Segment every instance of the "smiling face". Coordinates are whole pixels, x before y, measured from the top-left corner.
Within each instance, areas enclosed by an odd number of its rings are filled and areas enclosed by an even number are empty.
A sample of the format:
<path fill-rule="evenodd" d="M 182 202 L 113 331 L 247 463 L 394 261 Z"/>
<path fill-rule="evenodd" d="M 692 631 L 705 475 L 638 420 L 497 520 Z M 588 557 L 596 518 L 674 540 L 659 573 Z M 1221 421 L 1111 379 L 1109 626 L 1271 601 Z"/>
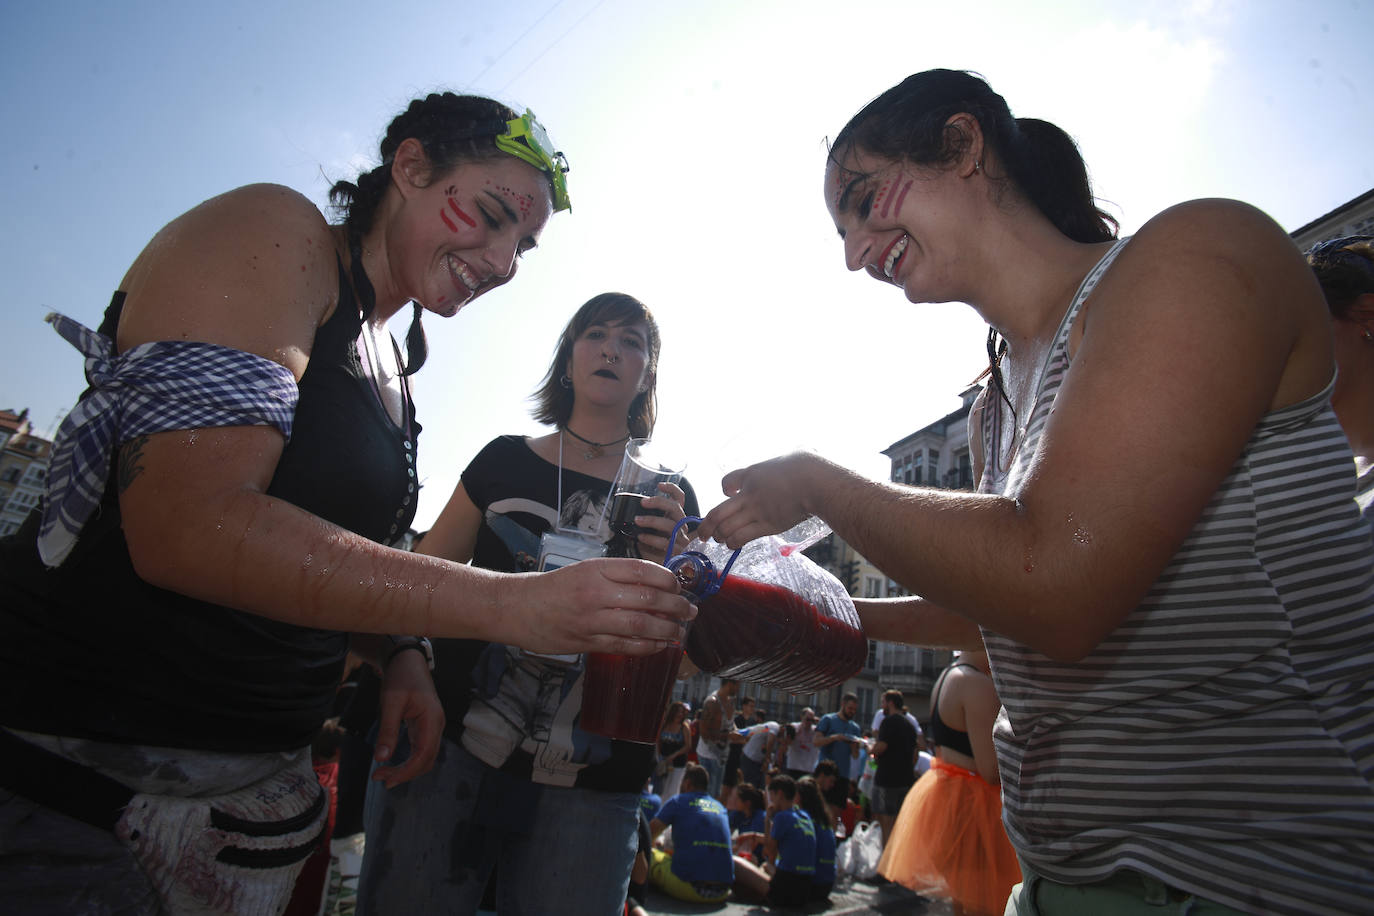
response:
<path fill-rule="evenodd" d="M 609 321 L 591 323 L 575 340 L 566 373 L 572 380 L 572 387 L 576 397 L 590 399 L 594 403 L 612 405 L 623 404 L 627 407 L 634 398 L 648 387 L 651 381 L 649 331 L 646 322 L 621 323 Z"/>
<path fill-rule="evenodd" d="M 400 293 L 431 311 L 448 317 L 482 294 L 509 281 L 517 270 L 519 257 L 534 248 L 553 210 L 547 178 L 535 167 L 509 156 L 461 164 L 431 182 L 419 167 L 403 168 L 398 152 L 404 217 L 388 237 L 389 256 Z"/>
<path fill-rule="evenodd" d="M 850 270 L 863 270 L 875 279 L 902 288 L 910 302 L 939 302 L 959 298 L 949 287 L 951 265 L 957 262 L 958 242 L 967 211 L 963 209 L 957 177 L 952 170 L 925 169 L 853 151 L 827 162 L 824 183 L 825 203 L 843 243 L 846 265 Z"/>

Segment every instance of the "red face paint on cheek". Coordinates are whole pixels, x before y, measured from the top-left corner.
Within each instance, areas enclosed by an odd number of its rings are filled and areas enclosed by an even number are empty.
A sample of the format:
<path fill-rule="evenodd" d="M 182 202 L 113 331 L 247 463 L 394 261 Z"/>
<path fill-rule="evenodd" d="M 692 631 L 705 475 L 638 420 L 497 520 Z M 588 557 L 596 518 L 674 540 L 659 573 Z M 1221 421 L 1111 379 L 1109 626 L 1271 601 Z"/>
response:
<path fill-rule="evenodd" d="M 895 203 L 895 212 L 900 212 L 905 198 L 912 185 L 913 181 L 909 180 L 903 185 L 897 196 Z"/>
<path fill-rule="evenodd" d="M 441 211 L 441 219 L 451 231 L 457 233 L 459 229 L 449 216 L 450 212 L 469 227 L 475 227 L 477 222 L 460 207 L 454 197 L 456 189 L 453 185 L 445 189 L 447 207 L 449 212 Z"/>

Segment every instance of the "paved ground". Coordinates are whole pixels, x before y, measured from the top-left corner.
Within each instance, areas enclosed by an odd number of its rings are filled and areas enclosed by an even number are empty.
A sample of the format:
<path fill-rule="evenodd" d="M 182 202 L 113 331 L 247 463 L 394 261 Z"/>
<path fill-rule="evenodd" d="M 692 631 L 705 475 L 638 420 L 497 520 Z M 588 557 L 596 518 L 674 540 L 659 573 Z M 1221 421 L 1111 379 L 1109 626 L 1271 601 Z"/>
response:
<path fill-rule="evenodd" d="M 873 883 L 844 879 L 832 893 L 829 905 L 812 904 L 803 910 L 789 909 L 774 909 L 761 905 L 732 902 L 716 905 L 691 904 L 678 901 L 650 888 L 647 911 L 653 916 L 745 916 L 763 916 L 767 914 L 786 914 L 790 916 L 846 916 L 853 914 L 916 914 L 920 916 L 951 916 L 952 911 L 948 902 L 927 900 L 898 885 Z"/>

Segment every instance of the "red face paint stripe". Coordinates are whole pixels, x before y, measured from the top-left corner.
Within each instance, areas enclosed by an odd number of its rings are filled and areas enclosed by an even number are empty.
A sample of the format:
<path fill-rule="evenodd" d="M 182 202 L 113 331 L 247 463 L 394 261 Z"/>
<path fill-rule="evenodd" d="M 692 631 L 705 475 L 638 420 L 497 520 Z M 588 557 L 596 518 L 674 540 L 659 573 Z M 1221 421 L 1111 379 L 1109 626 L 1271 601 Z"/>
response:
<path fill-rule="evenodd" d="M 465 223 L 471 227 L 476 227 L 476 221 L 461 209 L 452 198 L 448 198 L 447 203 L 451 210 Z"/>
<path fill-rule="evenodd" d="M 449 229 L 451 231 L 455 233 L 458 232 L 458 229 L 443 210 L 441 210 L 440 213 L 441 219 Z"/>
<path fill-rule="evenodd" d="M 899 213 L 903 202 L 908 191 L 912 185 L 912 181 L 908 181 L 902 188 L 897 197 L 895 207 Z"/>

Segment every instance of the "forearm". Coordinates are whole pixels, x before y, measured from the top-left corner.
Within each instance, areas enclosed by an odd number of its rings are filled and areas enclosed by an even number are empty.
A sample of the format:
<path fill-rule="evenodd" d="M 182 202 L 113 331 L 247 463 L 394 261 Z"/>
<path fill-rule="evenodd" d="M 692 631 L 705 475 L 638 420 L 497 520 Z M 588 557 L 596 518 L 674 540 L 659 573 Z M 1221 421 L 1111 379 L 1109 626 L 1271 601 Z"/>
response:
<path fill-rule="evenodd" d="M 1104 580 L 1102 550 L 1074 528 L 1071 515 L 1064 524 L 1047 523 L 1044 513 L 1005 497 L 956 491 L 910 488 L 869 480 L 818 458 L 807 470 L 805 505 L 866 559 L 912 592 L 925 598 L 900 607 L 874 608 L 863 615 L 866 632 L 875 638 L 957 648 L 975 645 L 977 624 L 1050 654 L 1087 652 L 1103 634 L 1092 634 L 1089 623 L 1122 616 L 1146 593 L 1150 577 L 1123 573 L 1118 582 Z"/>
<path fill-rule="evenodd" d="M 231 492 L 209 506 L 188 507 L 174 536 L 160 538 L 152 550 L 136 551 L 137 538 L 130 539 L 139 574 L 152 584 L 199 599 L 297 625 L 378 634 L 409 634 L 494 639 L 507 613 L 502 600 L 510 592 L 510 577 L 390 548 L 344 530 L 279 499 L 247 488 Z"/>
<path fill-rule="evenodd" d="M 911 596 L 891 599 L 855 599 L 854 603 L 866 636 L 883 641 L 904 643 L 932 648 L 963 649 L 977 649 L 982 647 L 981 632 L 977 624 L 968 618 L 942 608 L 922 598 Z"/>

